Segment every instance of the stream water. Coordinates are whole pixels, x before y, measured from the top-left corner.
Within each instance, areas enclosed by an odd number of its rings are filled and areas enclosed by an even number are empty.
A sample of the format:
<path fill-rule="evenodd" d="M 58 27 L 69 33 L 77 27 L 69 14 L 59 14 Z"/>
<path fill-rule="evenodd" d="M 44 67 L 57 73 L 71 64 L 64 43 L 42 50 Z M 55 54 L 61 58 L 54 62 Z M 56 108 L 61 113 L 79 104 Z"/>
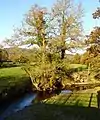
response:
<path fill-rule="evenodd" d="M 4 120 L 3 119 L 11 114 L 13 114 L 13 113 L 18 111 L 21 110 L 27 106 L 31 105 L 33 100 L 36 98 L 36 94 L 34 93 L 27 93 L 26 95 L 21 98 L 19 98 L 19 99 L 15 101 L 7 107 L 7 108 L 0 116 L 0 120 Z"/>
<path fill-rule="evenodd" d="M 27 106 L 31 105 L 33 100 L 35 100 L 37 96 L 37 95 L 38 94 L 34 93 L 30 92 L 32 93 L 27 93 L 24 97 L 20 98 L 16 101 L 15 101 L 7 107 L 5 111 L 0 115 L 0 120 L 4 120 L 4 118 L 18 111 L 23 109 Z M 65 90 L 61 91 L 61 94 L 66 94 L 72 92 L 69 90 Z"/>

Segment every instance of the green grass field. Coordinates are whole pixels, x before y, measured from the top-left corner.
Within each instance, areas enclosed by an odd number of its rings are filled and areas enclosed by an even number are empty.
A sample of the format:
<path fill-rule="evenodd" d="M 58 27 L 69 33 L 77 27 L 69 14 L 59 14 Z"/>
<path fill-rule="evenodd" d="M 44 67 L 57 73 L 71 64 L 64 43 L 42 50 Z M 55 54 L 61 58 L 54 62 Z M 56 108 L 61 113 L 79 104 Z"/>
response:
<path fill-rule="evenodd" d="M 22 75 L 20 76 L 27 74 L 20 68 L 22 67 L 12 67 L 10 68 L 1 68 L 0 71 L 0 77 L 2 77 L 15 76 L 16 75 L 17 76 Z"/>
<path fill-rule="evenodd" d="M 23 87 L 22 82 L 24 85 L 24 82 L 28 80 L 29 77 L 26 75 L 25 71 L 20 68 L 22 67 L 14 67 L 10 68 L 1 68 L 0 71 L 0 92 L 1 92 L 6 89 L 8 89 L 13 86 L 16 86 L 17 84 L 17 86 L 21 84 Z"/>
<path fill-rule="evenodd" d="M 87 65 L 77 64 L 71 64 L 70 67 L 73 68 L 77 68 L 82 67 L 83 69 L 87 68 Z"/>

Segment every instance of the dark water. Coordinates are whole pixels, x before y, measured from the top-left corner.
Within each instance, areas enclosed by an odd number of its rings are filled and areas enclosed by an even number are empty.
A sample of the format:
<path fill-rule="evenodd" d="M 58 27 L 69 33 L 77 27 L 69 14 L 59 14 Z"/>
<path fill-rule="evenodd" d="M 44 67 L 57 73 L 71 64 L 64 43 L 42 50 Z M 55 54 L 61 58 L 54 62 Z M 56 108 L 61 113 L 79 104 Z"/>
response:
<path fill-rule="evenodd" d="M 51 95 L 47 94 L 49 95 L 38 95 L 35 93 L 27 93 L 24 97 L 20 98 L 16 101 L 9 105 L 9 107 L 7 107 L 5 111 L 0 115 L 0 120 L 4 120 L 4 118 L 14 113 L 23 109 L 27 106 L 31 105 L 33 100 L 37 99 L 37 100 L 41 101 L 40 100 L 48 98 L 54 96 L 53 94 Z M 64 90 L 59 93 L 61 94 L 66 94 L 72 92 L 69 90 Z"/>
<path fill-rule="evenodd" d="M 34 93 L 27 93 L 24 97 L 20 98 L 16 101 L 9 105 L 6 109 L 0 116 L 0 120 L 4 120 L 3 119 L 11 114 L 12 114 L 20 110 L 21 110 L 27 106 L 31 105 L 33 100 L 36 98 L 36 94 Z"/>

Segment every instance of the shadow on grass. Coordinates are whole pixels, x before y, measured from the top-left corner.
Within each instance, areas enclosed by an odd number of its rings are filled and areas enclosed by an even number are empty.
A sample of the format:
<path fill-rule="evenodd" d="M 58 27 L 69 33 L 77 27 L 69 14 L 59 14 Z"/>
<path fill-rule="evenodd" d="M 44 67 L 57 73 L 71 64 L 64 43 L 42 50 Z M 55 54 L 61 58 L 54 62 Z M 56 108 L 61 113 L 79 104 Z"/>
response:
<path fill-rule="evenodd" d="M 97 92 L 97 103 L 99 110 L 100 108 L 100 90 L 98 91 Z"/>
<path fill-rule="evenodd" d="M 4 119 L 7 120 L 100 120 L 100 110 L 96 108 L 90 108 L 74 106 L 62 105 L 50 104 L 38 103 L 26 108 L 22 111 L 20 111 L 13 115 L 8 118 Z"/>
<path fill-rule="evenodd" d="M 47 101 L 41 101 L 37 103 L 32 103 L 34 104 L 30 106 L 25 108 L 25 109 L 16 113 L 12 115 L 7 118 L 4 119 L 6 120 L 100 120 L 100 109 L 96 108 L 97 107 L 92 107 L 92 103 L 95 95 L 95 104 L 97 104 L 97 101 L 96 94 L 92 93 L 87 93 L 89 94 L 83 93 L 70 93 L 70 94 L 55 96 L 51 98 L 46 100 Z"/>
<path fill-rule="evenodd" d="M 89 104 L 89 107 L 91 107 L 92 97 L 93 97 L 93 93 L 91 93 Z"/>

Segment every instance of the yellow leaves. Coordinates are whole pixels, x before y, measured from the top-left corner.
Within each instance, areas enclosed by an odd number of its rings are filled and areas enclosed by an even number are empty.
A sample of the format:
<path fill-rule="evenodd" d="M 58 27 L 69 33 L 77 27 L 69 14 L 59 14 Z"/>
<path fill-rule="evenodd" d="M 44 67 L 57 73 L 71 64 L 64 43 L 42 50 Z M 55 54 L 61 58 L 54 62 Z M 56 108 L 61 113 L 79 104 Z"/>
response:
<path fill-rule="evenodd" d="M 91 33 L 89 39 L 90 43 L 99 43 L 100 41 L 100 27 L 96 27 Z"/>
<path fill-rule="evenodd" d="M 75 22 L 75 18 L 71 16 L 67 18 L 67 23 L 69 26 Z"/>

